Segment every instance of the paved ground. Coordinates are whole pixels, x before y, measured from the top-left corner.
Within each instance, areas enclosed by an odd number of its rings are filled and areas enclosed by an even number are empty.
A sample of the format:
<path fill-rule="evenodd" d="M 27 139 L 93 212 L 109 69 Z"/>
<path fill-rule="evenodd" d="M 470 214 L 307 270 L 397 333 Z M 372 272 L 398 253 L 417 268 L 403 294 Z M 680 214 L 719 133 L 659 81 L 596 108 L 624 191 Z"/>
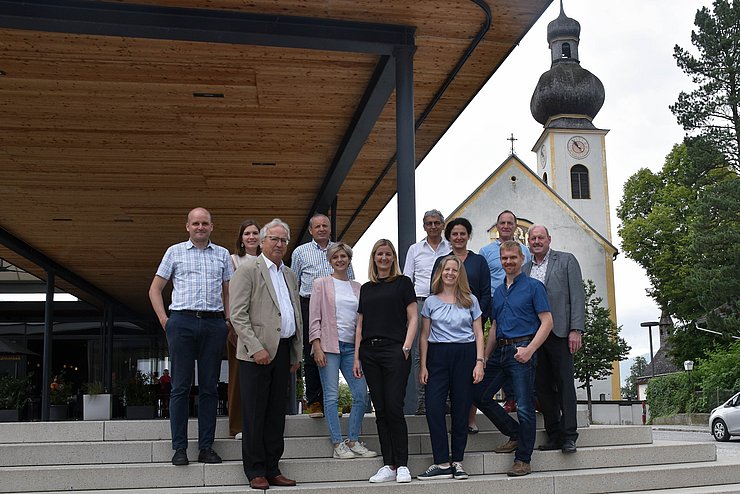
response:
<path fill-rule="evenodd" d="M 714 442 L 717 446 L 717 459 L 735 457 L 740 458 L 740 437 L 734 437 L 728 442 L 716 442 L 709 431 L 709 427 L 689 426 L 669 425 L 663 426 L 652 426 L 654 440 L 705 442 Z"/>

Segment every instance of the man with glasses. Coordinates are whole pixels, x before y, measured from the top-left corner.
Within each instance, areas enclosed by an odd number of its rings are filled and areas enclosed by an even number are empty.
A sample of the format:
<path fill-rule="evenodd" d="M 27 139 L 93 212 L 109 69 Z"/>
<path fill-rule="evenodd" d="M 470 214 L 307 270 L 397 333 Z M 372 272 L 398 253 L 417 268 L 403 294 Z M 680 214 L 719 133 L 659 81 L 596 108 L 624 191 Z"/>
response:
<path fill-rule="evenodd" d="M 303 371 L 305 379 L 305 395 L 309 416 L 313 418 L 323 418 L 323 392 L 317 366 L 311 354 L 312 346 L 309 340 L 309 305 L 314 280 L 331 275 L 333 271 L 327 259 L 327 250 L 334 243 L 330 241 L 331 228 L 329 218 L 323 214 L 316 214 L 309 220 L 309 230 L 312 240 L 295 248 L 292 255 L 291 268 L 297 275 L 303 323 Z M 348 271 L 349 280 L 355 279 L 351 264 Z"/>
<path fill-rule="evenodd" d="M 293 486 L 297 482 L 282 475 L 278 464 L 284 450 L 284 434 L 287 391 L 291 373 L 296 371 L 300 363 L 302 343 L 301 316 L 296 275 L 282 262 L 290 237 L 289 226 L 276 218 L 264 226 L 260 232 L 261 255 L 242 264 L 233 276 L 230 293 L 231 321 L 237 335 L 237 354 L 244 429 L 242 440 L 243 467 L 251 488 L 265 490 L 271 486 Z"/>
<path fill-rule="evenodd" d="M 409 247 L 403 270 L 403 274 L 411 279 L 414 284 L 417 301 L 419 327 L 412 348 L 412 368 L 407 389 L 407 397 L 416 397 L 416 403 L 409 403 L 408 399 L 404 408 L 406 413 L 411 413 L 415 411 L 416 416 L 426 414 L 425 403 L 425 391 L 424 386 L 420 384 L 418 379 L 421 363 L 419 348 L 419 336 L 421 332 L 421 310 L 426 299 L 430 294 L 432 270 L 436 259 L 449 253 L 452 249 L 450 243 L 441 236 L 444 230 L 444 218 L 441 212 L 435 208 L 424 213 L 423 218 L 423 228 L 427 234 L 425 238 Z"/>
<path fill-rule="evenodd" d="M 217 387 L 223 351 L 228 330 L 224 316 L 228 313 L 229 283 L 233 270 L 228 250 L 209 242 L 213 227 L 210 213 L 205 208 L 195 208 L 189 212 L 186 223 L 189 240 L 173 245 L 167 249 L 149 289 L 149 298 L 160 323 L 166 334 L 172 369 L 169 411 L 174 454 L 172 465 L 185 465 L 189 463 L 187 452 L 187 428 L 189 412 L 189 400 L 195 364 L 198 360 L 198 442 L 199 450 L 198 461 L 204 463 L 221 463 L 221 458 L 213 449 L 218 397 Z M 162 292 L 170 279 L 173 284 L 169 318 L 165 310 Z"/>

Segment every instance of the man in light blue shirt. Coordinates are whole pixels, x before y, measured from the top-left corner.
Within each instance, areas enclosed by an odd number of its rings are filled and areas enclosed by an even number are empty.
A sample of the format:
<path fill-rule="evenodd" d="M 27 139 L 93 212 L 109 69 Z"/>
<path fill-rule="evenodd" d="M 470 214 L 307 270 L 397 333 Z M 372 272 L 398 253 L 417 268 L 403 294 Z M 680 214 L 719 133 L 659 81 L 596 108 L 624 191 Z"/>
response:
<path fill-rule="evenodd" d="M 174 465 L 187 465 L 187 427 L 189 412 L 189 398 L 195 364 L 198 360 L 198 442 L 199 450 L 198 461 L 204 463 L 221 463 L 221 458 L 212 448 L 214 440 L 218 397 L 217 386 L 227 331 L 225 316 L 228 312 L 228 289 L 233 270 L 228 250 L 209 241 L 213 226 L 210 213 L 205 208 L 195 208 L 188 213 L 186 228 L 190 238 L 167 249 L 149 289 L 149 297 L 160 324 L 166 333 L 171 363 L 171 392 L 169 405 Z M 165 310 L 162 291 L 171 279 L 173 284 L 172 299 L 169 318 Z"/>
<path fill-rule="evenodd" d="M 517 219 L 514 213 L 508 210 L 504 210 L 498 215 L 496 226 L 498 233 L 498 238 L 480 250 L 479 254 L 485 257 L 488 264 L 491 278 L 491 296 L 495 292 L 496 288 L 503 283 L 505 276 L 505 272 L 500 259 L 500 247 L 503 242 L 514 240 L 517 227 Z M 516 411 L 516 397 L 514 391 L 507 383 L 503 390 L 506 397 L 506 401 L 504 407 L 507 412 L 512 412 Z M 525 264 L 530 261 L 531 257 L 530 253 L 526 245 L 520 244 L 523 255 Z"/>

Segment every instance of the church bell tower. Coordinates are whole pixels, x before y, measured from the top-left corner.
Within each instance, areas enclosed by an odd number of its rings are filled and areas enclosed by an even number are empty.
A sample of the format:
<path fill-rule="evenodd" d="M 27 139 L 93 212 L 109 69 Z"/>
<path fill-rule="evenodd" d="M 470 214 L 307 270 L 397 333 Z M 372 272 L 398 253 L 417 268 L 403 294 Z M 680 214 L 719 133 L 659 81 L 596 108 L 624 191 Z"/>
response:
<path fill-rule="evenodd" d="M 579 52 L 580 23 L 565 15 L 561 0 L 559 17 L 548 24 L 547 38 L 551 53 L 551 68 L 540 77 L 531 99 L 530 108 L 532 115 L 544 128 L 533 149 L 537 156 L 537 175 L 565 200 L 584 219 L 605 238 L 611 240 L 605 145 L 605 136 L 609 130 L 595 128 L 592 122 L 603 104 L 605 96 L 604 87 L 598 78 L 580 65 Z"/>

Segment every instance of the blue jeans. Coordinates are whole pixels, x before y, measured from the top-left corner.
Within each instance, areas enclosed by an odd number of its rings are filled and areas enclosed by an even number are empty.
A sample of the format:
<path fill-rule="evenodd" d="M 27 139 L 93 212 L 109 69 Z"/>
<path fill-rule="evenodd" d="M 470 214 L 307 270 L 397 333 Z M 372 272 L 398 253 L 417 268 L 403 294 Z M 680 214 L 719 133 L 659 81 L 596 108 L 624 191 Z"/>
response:
<path fill-rule="evenodd" d="M 187 429 L 189 414 L 189 400 L 195 363 L 198 360 L 198 449 L 211 449 L 214 439 L 218 399 L 217 386 L 228 327 L 223 319 L 200 319 L 194 316 L 173 312 L 165 325 L 171 365 L 170 423 L 173 449 L 187 448 Z"/>
<path fill-rule="evenodd" d="M 487 361 L 483 381 L 473 386 L 473 398 L 475 406 L 484 413 L 503 434 L 519 442 L 514 459 L 530 463 L 535 441 L 536 429 L 534 399 L 536 362 L 537 357 L 536 352 L 527 363 L 523 364 L 516 361 L 514 356 L 518 347 L 525 347 L 530 343 L 525 341 L 510 345 L 502 346 L 497 346 Z M 506 381 L 510 383 L 517 398 L 517 414 L 518 422 L 511 418 L 494 399 L 495 394 Z"/>
<path fill-rule="evenodd" d="M 352 371 L 354 360 L 355 347 L 353 343 L 339 342 L 340 353 L 325 353 L 326 361 L 326 367 L 318 367 L 320 379 L 323 390 L 323 399 L 324 413 L 332 444 L 342 443 L 342 437 L 338 415 L 339 383 L 339 373 L 340 369 L 348 384 L 352 395 L 352 406 L 348 426 L 348 439 L 352 442 L 359 440 L 363 418 L 364 418 L 367 389 L 365 377 L 358 379 L 354 377 Z"/>

